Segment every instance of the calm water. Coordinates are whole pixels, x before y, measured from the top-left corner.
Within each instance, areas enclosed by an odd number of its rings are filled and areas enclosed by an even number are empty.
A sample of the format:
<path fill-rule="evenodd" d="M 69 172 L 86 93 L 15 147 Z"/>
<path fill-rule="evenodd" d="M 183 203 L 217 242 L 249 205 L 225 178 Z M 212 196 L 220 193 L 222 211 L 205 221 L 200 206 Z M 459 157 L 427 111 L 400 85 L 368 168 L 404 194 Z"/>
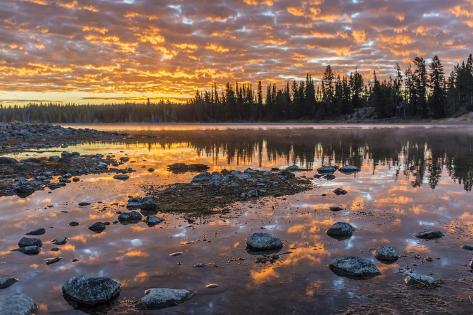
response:
<path fill-rule="evenodd" d="M 241 128 L 235 125 L 196 126 L 192 125 L 151 126 L 147 125 L 103 125 L 101 129 L 126 131 L 138 134 L 137 140 L 120 143 L 89 143 L 68 147 L 68 151 L 78 151 L 84 154 L 107 153 L 131 157 L 128 165 L 136 170 L 126 182 L 118 182 L 107 174 L 82 176 L 80 181 L 54 191 L 39 191 L 25 199 L 14 197 L 0 197 L 0 275 L 16 276 L 21 280 L 6 290 L 26 292 L 39 304 L 41 313 L 78 314 L 62 297 L 61 286 L 65 280 L 76 274 L 105 275 L 122 281 L 121 297 L 112 305 L 100 311 L 112 314 L 133 312 L 129 301 L 141 297 L 145 289 L 153 287 L 187 288 L 198 292 L 193 299 L 179 306 L 160 310 L 159 314 L 291 314 L 307 313 L 330 314 L 366 305 L 386 308 L 386 313 L 411 312 L 469 314 L 473 313 L 473 276 L 466 266 L 473 254 L 460 248 L 464 243 L 473 243 L 473 128 L 395 126 L 388 128 L 365 125 L 361 128 L 300 125 L 264 125 Z M 167 165 L 178 162 L 208 164 L 212 170 L 281 167 L 294 163 L 313 170 L 299 173 L 312 178 L 318 166 L 352 164 L 362 168 L 356 175 L 344 175 L 338 172 L 334 181 L 314 179 L 315 189 L 293 196 L 265 199 L 238 204 L 232 212 L 197 219 L 192 225 L 180 214 L 160 213 L 167 221 L 150 229 L 143 223 L 131 225 L 110 225 L 104 233 L 96 234 L 86 228 L 95 221 L 116 221 L 116 211 L 123 210 L 129 195 L 143 195 L 142 187 L 149 184 L 164 185 L 191 180 L 193 173 L 174 175 L 166 170 Z M 333 258 L 352 255 L 372 257 L 371 250 L 383 244 L 392 244 L 403 255 L 394 265 L 376 262 L 383 275 L 369 280 L 353 280 L 337 276 L 327 266 Z M 262 229 L 280 237 L 284 242 L 281 259 L 273 264 L 256 264 L 256 257 L 245 252 L 245 241 L 248 235 Z M 405 287 L 400 269 L 409 268 L 445 281 L 441 288 L 433 290 L 410 290 Z M 44 245 L 40 255 L 30 256 L 11 251 L 24 233 L 40 227 L 50 228 L 42 238 Z M 350 240 L 338 241 L 324 234 L 328 227 L 338 221 L 349 222 L 357 228 Z M 428 228 L 439 228 L 446 236 L 438 241 L 422 241 L 415 238 L 415 233 Z M 49 252 L 53 245 L 47 241 L 68 236 L 69 242 L 58 252 Z M 65 257 L 61 262 L 47 266 L 43 259 L 56 256 Z M 346 196 L 336 196 L 330 193 L 336 186 L 349 190 Z M 333 213 L 327 209 L 334 205 L 346 206 L 349 210 Z M 54 154 L 53 153 L 20 153 L 18 157 Z M 80 201 L 92 202 L 90 207 L 77 207 Z M 215 282 L 220 286 L 211 290 L 204 286 Z M 80 221 L 79 227 L 68 227 L 70 221 Z M 184 255 L 173 257 L 168 254 L 181 250 Z M 209 264 L 204 268 L 194 268 L 199 263 Z M 157 169 L 154 173 L 147 172 L 148 166 Z"/>

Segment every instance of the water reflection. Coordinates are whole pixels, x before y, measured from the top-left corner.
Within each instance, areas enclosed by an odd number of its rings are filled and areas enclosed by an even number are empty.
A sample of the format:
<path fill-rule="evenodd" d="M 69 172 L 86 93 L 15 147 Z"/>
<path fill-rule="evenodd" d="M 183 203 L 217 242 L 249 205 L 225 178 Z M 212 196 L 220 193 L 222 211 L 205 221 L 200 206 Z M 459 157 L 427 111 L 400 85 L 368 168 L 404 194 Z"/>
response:
<path fill-rule="evenodd" d="M 119 184 L 107 174 L 81 176 L 80 182 L 52 191 L 38 191 L 24 200 L 11 196 L 0 199 L 0 259 L 2 274 L 16 276 L 21 280 L 10 289 L 26 292 L 36 300 L 44 313 L 73 313 L 71 307 L 61 297 L 61 284 L 70 277 L 82 273 L 114 277 L 123 283 L 122 298 L 108 313 L 126 313 L 122 301 L 140 297 L 145 289 L 152 287 L 184 287 L 198 292 L 195 298 L 175 308 L 160 310 L 160 314 L 197 314 L 312 313 L 315 308 L 323 314 L 336 313 L 369 296 L 374 296 L 373 305 L 382 300 L 376 298 L 386 291 L 384 302 L 393 308 L 400 307 L 396 294 L 406 294 L 399 268 L 409 267 L 447 281 L 445 287 L 424 294 L 445 296 L 448 302 L 465 297 L 457 308 L 448 308 L 451 313 L 470 307 L 467 295 L 471 293 L 471 274 L 465 266 L 472 254 L 461 249 L 462 244 L 471 242 L 473 219 L 470 197 L 473 154 L 471 129 L 374 129 L 315 130 L 294 128 L 290 130 L 270 130 L 168 131 L 137 133 L 138 139 L 117 143 L 88 143 L 67 148 L 82 153 L 109 153 L 131 157 L 128 165 L 136 170 L 127 182 Z M 129 195 L 142 195 L 142 186 L 152 184 L 164 185 L 189 181 L 195 174 L 170 174 L 166 166 L 176 162 L 209 164 L 211 171 L 259 167 L 266 169 L 296 163 L 305 168 L 316 168 L 324 164 L 352 164 L 362 168 L 356 175 L 345 175 L 337 172 L 334 181 L 314 180 L 317 188 L 297 195 L 280 198 L 265 198 L 236 205 L 231 213 L 195 219 L 191 225 L 185 216 L 163 213 L 164 222 L 152 228 L 142 222 L 130 225 L 112 224 L 101 234 L 94 234 L 86 228 L 96 221 L 115 221 L 118 211 L 123 211 Z M 402 257 L 394 264 L 376 263 L 383 275 L 368 281 L 359 281 L 338 277 L 327 268 L 332 258 L 351 255 L 372 258 L 372 250 L 381 245 L 393 245 Z M 275 263 L 260 263 L 245 250 L 245 241 L 249 234 L 262 230 L 273 234 L 283 239 L 284 247 Z M 50 227 L 43 239 L 43 251 L 37 256 L 31 257 L 12 251 L 24 232 L 41 226 Z M 326 230 L 337 221 L 349 222 L 357 228 L 352 238 L 340 242 L 326 235 Z M 414 236 L 416 232 L 434 226 L 445 232 L 445 237 L 437 241 L 421 241 Z M 68 242 L 56 253 L 49 252 L 51 239 L 68 237 Z M 43 259 L 61 254 L 65 260 L 47 267 Z M 338 186 L 350 191 L 346 196 L 336 196 L 330 192 Z M 416 307 L 415 293 L 407 292 L 414 297 L 401 304 Z M 218 289 L 205 289 L 208 283 L 219 283 Z M 336 212 L 328 210 L 332 205 L 347 209 Z M 88 207 L 76 206 L 81 201 L 92 202 Z M 315 170 L 300 173 L 312 178 Z M 71 221 L 81 222 L 77 227 L 68 226 Z M 148 172 L 147 167 L 154 167 L 155 173 Z M 174 252 L 184 252 L 178 256 L 169 256 Z M 198 264 L 205 264 L 205 268 L 194 268 Z"/>
<path fill-rule="evenodd" d="M 193 148 L 199 156 L 212 157 L 216 163 L 223 157 L 228 164 L 246 164 L 256 160 L 260 167 L 272 161 L 285 160 L 288 164 L 297 163 L 302 167 L 310 169 L 314 167 L 314 161 L 320 161 L 322 165 L 329 164 L 343 165 L 348 164 L 366 168 L 374 174 L 379 166 L 386 166 L 398 176 L 402 174 L 409 178 L 412 188 L 427 184 L 434 189 L 442 176 L 442 171 L 446 168 L 450 177 L 463 186 L 465 190 L 471 191 L 473 183 L 473 129 L 444 128 L 374 129 L 351 129 L 329 130 L 325 129 L 249 130 L 228 129 L 222 130 L 195 130 L 191 132 L 175 130 L 159 131 L 134 143 L 145 143 L 149 151 L 156 148 L 169 149 L 178 144 Z"/>

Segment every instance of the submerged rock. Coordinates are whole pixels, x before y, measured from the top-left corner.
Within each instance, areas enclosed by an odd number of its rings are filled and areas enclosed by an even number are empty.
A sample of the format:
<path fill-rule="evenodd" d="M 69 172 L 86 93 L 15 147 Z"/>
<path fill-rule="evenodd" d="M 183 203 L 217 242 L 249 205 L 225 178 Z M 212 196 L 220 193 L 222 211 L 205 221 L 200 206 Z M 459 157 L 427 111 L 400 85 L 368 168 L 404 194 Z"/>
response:
<path fill-rule="evenodd" d="M 24 237 L 23 238 L 22 237 L 18 243 L 18 246 L 21 248 L 29 246 L 33 246 L 42 247 L 42 242 L 40 239 Z"/>
<path fill-rule="evenodd" d="M 374 254 L 377 259 L 381 261 L 389 262 L 393 262 L 397 260 L 399 257 L 394 247 L 386 245 L 382 245 L 384 246 L 381 246 L 377 249 L 376 250 Z"/>
<path fill-rule="evenodd" d="M 351 237 L 353 232 L 355 229 L 353 226 L 348 223 L 342 222 L 338 222 L 334 224 L 327 230 L 326 234 L 330 236 L 339 239 L 345 239 Z"/>
<path fill-rule="evenodd" d="M 173 306 L 177 305 L 186 301 L 192 298 L 195 294 L 194 292 L 189 290 L 183 289 L 155 288 L 152 288 L 145 291 L 145 295 L 140 300 L 136 306 L 140 309 L 155 309 Z"/>
<path fill-rule="evenodd" d="M 88 277 L 81 275 L 72 278 L 65 282 L 62 288 L 63 293 L 66 298 L 80 304 L 89 305 L 96 305 L 108 302 L 120 294 L 120 282 L 113 279 L 102 277 Z"/>
<path fill-rule="evenodd" d="M 426 275 L 413 272 L 407 272 L 404 281 L 408 286 L 419 287 L 434 287 L 438 284 L 433 277 Z"/>
<path fill-rule="evenodd" d="M 443 237 L 443 233 L 441 231 L 435 230 L 428 230 L 417 233 L 416 236 L 417 238 L 430 240 L 433 239 L 437 239 Z"/>
<path fill-rule="evenodd" d="M 46 232 L 47 231 L 43 228 L 39 228 L 30 232 L 26 233 L 26 235 L 32 235 L 36 236 L 45 234 Z"/>
<path fill-rule="evenodd" d="M 344 210 L 344 208 L 337 206 L 333 206 L 328 209 L 331 211 L 336 212 Z"/>
<path fill-rule="evenodd" d="M 358 167 L 350 165 L 347 165 L 340 168 L 339 171 L 345 174 L 350 174 L 355 173 L 360 171 L 360 169 Z"/>
<path fill-rule="evenodd" d="M 18 281 L 18 279 L 14 278 L 4 277 L 0 277 L 0 289 L 4 289 L 9 287 Z"/>
<path fill-rule="evenodd" d="M 78 205 L 82 207 L 88 206 L 92 203 L 88 202 L 80 202 Z"/>
<path fill-rule="evenodd" d="M 28 296 L 24 294 L 20 293 L 14 293 L 10 294 L 0 295 L 0 314 L 9 315 L 29 315 L 35 313 L 37 309 L 37 307 L 33 300 Z"/>
<path fill-rule="evenodd" d="M 106 224 L 102 222 L 97 222 L 95 223 L 89 227 L 89 230 L 94 231 L 92 232 L 100 233 L 106 229 Z"/>
<path fill-rule="evenodd" d="M 278 238 L 272 236 L 272 235 L 265 233 L 254 233 L 248 238 L 246 243 L 249 250 L 258 251 L 274 250 L 278 250 L 282 248 L 284 246 L 283 245 L 282 241 Z"/>
<path fill-rule="evenodd" d="M 329 266 L 332 271 L 338 275 L 356 279 L 364 279 L 368 278 L 373 277 L 380 274 L 380 272 L 374 263 L 367 259 L 353 256 L 338 258 L 332 261 Z"/>
<path fill-rule="evenodd" d="M 322 166 L 316 170 L 320 174 L 329 174 L 334 173 L 337 169 L 337 167 L 335 166 Z"/>

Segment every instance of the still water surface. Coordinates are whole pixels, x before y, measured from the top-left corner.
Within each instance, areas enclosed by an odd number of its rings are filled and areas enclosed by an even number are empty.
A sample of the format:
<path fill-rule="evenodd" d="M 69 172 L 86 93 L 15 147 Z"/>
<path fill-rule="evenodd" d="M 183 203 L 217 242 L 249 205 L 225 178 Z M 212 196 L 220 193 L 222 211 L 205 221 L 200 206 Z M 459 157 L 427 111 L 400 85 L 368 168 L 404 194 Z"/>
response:
<path fill-rule="evenodd" d="M 473 254 L 460 248 L 464 244 L 473 242 L 473 128 L 399 126 L 387 128 L 365 125 L 360 128 L 345 126 L 335 128 L 294 125 L 240 127 L 236 125 L 203 126 L 181 125 L 163 126 L 137 125 L 105 125 L 92 127 L 109 130 L 124 130 L 139 135 L 134 140 L 112 143 L 86 143 L 66 148 L 84 154 L 107 153 L 131 157 L 127 165 L 136 170 L 126 182 L 117 181 L 107 174 L 82 176 L 80 181 L 54 191 L 39 191 L 24 199 L 13 196 L 0 198 L 0 274 L 18 277 L 20 281 L 6 290 L 26 292 L 39 304 L 41 313 L 78 314 L 62 297 L 61 284 L 73 275 L 88 274 L 108 276 L 122 281 L 121 297 L 112 305 L 100 310 L 113 314 L 134 312 L 130 301 L 142 296 L 145 289 L 153 287 L 187 288 L 198 292 L 193 299 L 177 307 L 160 310 L 159 314 L 296 314 L 306 313 L 331 314 L 368 305 L 377 311 L 385 311 L 469 314 L 473 312 L 473 276 L 467 265 Z M 321 165 L 357 165 L 362 171 L 354 175 L 343 175 L 337 171 L 335 180 L 314 179 L 315 189 L 292 196 L 262 199 L 239 204 L 229 213 L 198 218 L 191 224 L 182 214 L 158 213 L 167 221 L 150 229 L 145 223 L 127 225 L 111 225 L 100 235 L 86 229 L 96 221 L 116 221 L 116 211 L 123 211 L 128 197 L 143 195 L 143 185 L 163 185 L 190 181 L 195 173 L 175 175 L 167 171 L 167 165 L 177 162 L 208 164 L 211 170 L 282 167 L 295 163 L 310 170 L 298 173 L 312 178 Z M 383 275 L 369 280 L 354 280 L 337 276 L 330 271 L 328 264 L 334 258 L 351 255 L 372 258 Z M 263 230 L 281 238 L 284 243 L 281 258 L 274 263 L 260 264 L 245 249 L 246 236 Z M 407 267 L 445 281 L 441 288 L 433 290 L 410 290 L 405 287 L 401 270 Z M 40 255 L 30 256 L 11 251 L 23 234 L 39 227 L 49 228 L 42 238 L 44 245 Z M 395 264 L 383 264 L 374 260 L 370 251 L 383 244 L 391 244 L 402 254 Z M 328 227 L 338 221 L 349 222 L 357 228 L 349 240 L 338 241 L 324 234 Z M 436 242 L 415 239 L 415 233 L 430 228 L 441 229 L 446 235 Z M 69 242 L 58 252 L 49 252 L 51 239 L 69 237 Z M 65 258 L 58 263 L 46 266 L 43 259 L 56 256 Z M 346 196 L 337 196 L 331 193 L 338 186 L 349 191 Z M 16 157 L 57 154 L 24 152 Z M 329 206 L 347 207 L 346 211 L 330 212 Z M 92 202 L 90 207 L 78 207 L 80 201 Z M 69 221 L 81 222 L 78 227 L 69 227 Z M 172 258 L 169 254 L 178 251 L 184 254 Z M 205 288 L 210 283 L 218 284 L 218 288 Z M 202 269 L 193 266 L 202 263 L 208 265 Z M 153 174 L 146 170 L 150 167 L 157 169 Z"/>

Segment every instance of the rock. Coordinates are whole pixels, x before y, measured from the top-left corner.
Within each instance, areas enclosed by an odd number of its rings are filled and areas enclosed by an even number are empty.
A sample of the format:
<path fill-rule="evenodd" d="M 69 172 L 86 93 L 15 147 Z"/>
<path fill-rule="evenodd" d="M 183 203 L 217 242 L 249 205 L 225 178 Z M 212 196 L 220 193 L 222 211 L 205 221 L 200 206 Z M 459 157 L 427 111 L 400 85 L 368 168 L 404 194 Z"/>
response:
<path fill-rule="evenodd" d="M 123 223 L 136 222 L 140 221 L 142 219 L 142 215 L 139 212 L 135 211 L 132 211 L 128 212 L 124 212 L 119 214 L 118 217 L 119 222 Z"/>
<path fill-rule="evenodd" d="M 331 211 L 336 212 L 344 210 L 344 208 L 337 206 L 333 206 L 328 209 Z"/>
<path fill-rule="evenodd" d="M 129 178 L 130 177 L 126 174 L 118 174 L 112 177 L 115 179 L 120 180 L 128 180 Z"/>
<path fill-rule="evenodd" d="M 384 246 L 381 246 L 377 249 L 376 250 L 374 254 L 377 259 L 381 261 L 389 262 L 393 262 L 397 260 L 399 257 L 394 247 L 386 245 L 382 245 Z"/>
<path fill-rule="evenodd" d="M 326 180 L 332 180 L 336 178 L 336 176 L 332 174 L 325 174 L 320 177 Z"/>
<path fill-rule="evenodd" d="M 404 281 L 407 285 L 417 287 L 434 287 L 438 284 L 437 283 L 433 277 L 413 272 L 407 272 L 405 273 L 406 277 L 405 276 Z"/>
<path fill-rule="evenodd" d="M 326 234 L 337 239 L 345 239 L 351 237 L 353 232 L 355 229 L 353 226 L 348 223 L 342 222 L 338 222 L 334 224 L 327 230 Z"/>
<path fill-rule="evenodd" d="M 347 194 L 347 191 L 341 188 L 336 188 L 333 192 L 337 195 L 343 195 Z"/>
<path fill-rule="evenodd" d="M 80 180 L 81 179 L 77 177 L 73 177 L 72 180 L 74 182 L 79 182 Z"/>
<path fill-rule="evenodd" d="M 124 163 L 129 161 L 129 157 L 120 157 L 119 161 L 120 160 L 123 164 Z"/>
<path fill-rule="evenodd" d="M 206 287 L 207 288 L 216 288 L 220 285 L 213 283 L 209 283 L 211 284 L 207 284 Z"/>
<path fill-rule="evenodd" d="M 64 258 L 61 257 L 56 257 L 52 258 L 49 258 L 45 259 L 46 264 L 48 265 L 53 264 L 57 262 L 58 262 Z"/>
<path fill-rule="evenodd" d="M 26 233 L 26 235 L 32 235 L 36 236 L 45 234 L 46 232 L 47 231 L 43 228 L 39 228 L 30 232 Z"/>
<path fill-rule="evenodd" d="M 5 157 L 1 156 L 0 159 L 0 165 L 14 165 L 18 163 L 18 161 L 17 160 L 13 158 Z"/>
<path fill-rule="evenodd" d="M 18 279 L 14 278 L 4 277 L 0 277 L 0 289 L 4 289 L 9 287 L 18 281 Z"/>
<path fill-rule="evenodd" d="M 441 231 L 435 230 L 428 230 L 417 233 L 416 236 L 417 238 L 430 240 L 433 239 L 437 239 L 443 237 L 443 233 Z"/>
<path fill-rule="evenodd" d="M 329 266 L 332 271 L 339 276 L 343 276 L 356 279 L 364 279 L 368 278 L 373 277 L 380 274 L 380 272 L 374 263 L 367 259 L 359 257 L 350 256 L 348 257 L 338 258 L 332 261 Z"/>
<path fill-rule="evenodd" d="M 148 211 L 146 212 L 153 211 L 157 211 L 159 208 L 158 204 L 151 198 L 147 197 L 149 198 L 143 198 L 141 201 L 141 205 L 138 207 L 143 211 Z"/>
<path fill-rule="evenodd" d="M 468 264 L 468 266 L 472 271 L 473 269 L 473 259 L 471 259 Z"/>
<path fill-rule="evenodd" d="M 39 246 L 32 245 L 34 246 L 29 246 L 21 247 L 20 250 L 23 253 L 27 255 L 36 255 L 40 253 L 41 249 Z"/>
<path fill-rule="evenodd" d="M 337 169 L 337 167 L 335 166 L 322 166 L 316 170 L 320 174 L 329 174 L 334 173 Z"/>
<path fill-rule="evenodd" d="M 192 182 L 192 183 L 197 184 L 209 181 L 212 179 L 212 175 L 210 173 L 206 172 L 203 172 L 193 177 Z"/>
<path fill-rule="evenodd" d="M 20 184 L 14 188 L 14 192 L 21 198 L 25 198 L 34 193 L 35 189 L 29 184 Z"/>
<path fill-rule="evenodd" d="M 247 246 L 247 249 L 255 251 L 277 250 L 282 249 L 283 245 L 282 241 L 278 238 L 272 236 L 272 235 L 265 233 L 254 233 L 248 238 L 246 242 Z"/>
<path fill-rule="evenodd" d="M 352 174 L 360 171 L 360 169 L 358 167 L 350 165 L 347 165 L 340 168 L 339 171 L 345 174 Z"/>
<path fill-rule="evenodd" d="M 12 293 L 10 294 L 0 295 L 0 314 L 5 315 L 29 315 L 35 313 L 37 309 L 37 307 L 33 300 L 28 296 L 24 294 L 20 293 Z"/>
<path fill-rule="evenodd" d="M 120 282 L 113 279 L 102 277 L 87 277 L 82 275 L 80 276 L 73 277 L 64 283 L 62 290 L 65 297 L 77 303 L 87 305 L 96 305 L 108 302 L 117 297 L 120 292 Z"/>
<path fill-rule="evenodd" d="M 152 288 L 145 291 L 145 295 L 140 300 L 136 306 L 140 309 L 156 309 L 173 306 L 177 305 L 186 301 L 192 298 L 195 293 L 189 290 L 183 289 L 156 288 L 155 288 Z"/>
<path fill-rule="evenodd" d="M 40 239 L 24 237 L 22 238 L 21 238 L 18 244 L 19 247 L 21 248 L 29 246 L 33 246 L 42 247 L 42 242 Z"/>
<path fill-rule="evenodd" d="M 152 215 L 147 217 L 145 222 L 149 225 L 147 226 L 154 226 L 164 221 L 164 218 L 158 217 L 154 215 Z"/>
<path fill-rule="evenodd" d="M 466 244 L 461 247 L 466 250 L 473 251 L 473 244 Z"/>
<path fill-rule="evenodd" d="M 104 162 L 98 162 L 97 165 L 98 168 L 107 168 L 108 164 Z"/>
<path fill-rule="evenodd" d="M 88 206 L 92 203 L 86 202 L 80 202 L 78 205 L 82 207 Z"/>
<path fill-rule="evenodd" d="M 287 169 L 284 170 L 291 172 L 295 172 L 300 170 L 299 166 L 298 166 L 294 164 L 295 165 L 291 165 L 285 168 Z"/>
<path fill-rule="evenodd" d="M 174 252 L 168 255 L 172 257 L 173 257 L 182 255 L 184 253 L 182 252 Z"/>
<path fill-rule="evenodd" d="M 79 223 L 75 221 L 71 221 L 69 224 L 69 226 L 70 226 L 74 227 L 79 225 Z"/>
<path fill-rule="evenodd" d="M 92 232 L 100 233 L 106 229 L 106 224 L 105 224 L 102 222 L 97 222 L 95 223 L 89 227 L 89 230 L 94 231 Z"/>
<path fill-rule="evenodd" d="M 52 244 L 59 246 L 64 245 L 67 243 L 67 239 L 65 236 L 64 238 L 58 239 L 54 239 L 52 242 Z"/>
<path fill-rule="evenodd" d="M 151 167 L 147 169 L 149 173 L 150 172 L 154 172 L 155 170 L 155 169 Z"/>

